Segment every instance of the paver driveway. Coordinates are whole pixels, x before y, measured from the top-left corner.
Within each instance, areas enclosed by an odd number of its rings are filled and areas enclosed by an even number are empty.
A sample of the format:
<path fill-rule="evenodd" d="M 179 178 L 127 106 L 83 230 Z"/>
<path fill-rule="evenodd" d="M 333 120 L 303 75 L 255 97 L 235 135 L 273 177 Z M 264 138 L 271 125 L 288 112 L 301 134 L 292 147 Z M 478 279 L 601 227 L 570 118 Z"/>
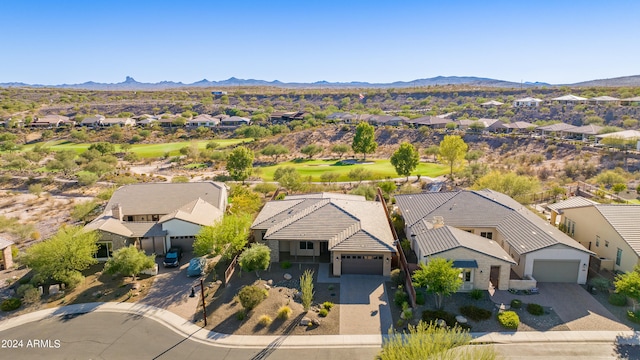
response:
<path fill-rule="evenodd" d="M 392 320 L 389 305 L 388 297 L 385 290 L 384 283 L 388 278 L 372 275 L 342 275 L 340 278 L 340 334 L 386 334 L 392 324 Z"/>
<path fill-rule="evenodd" d="M 189 297 L 192 286 L 199 285 L 199 277 L 187 277 L 186 272 L 191 257 L 191 253 L 184 253 L 180 268 L 164 268 L 162 264 L 163 257 L 156 258 L 159 265 L 159 273 L 155 277 L 152 287 L 146 297 L 139 302 L 143 304 L 150 305 L 170 311 L 188 320 L 192 320 L 198 304 L 200 291 L 197 291 L 195 297 Z"/>
<path fill-rule="evenodd" d="M 497 291 L 492 297 L 493 302 L 509 304 L 512 299 L 516 298 L 521 300 L 525 303 L 536 303 L 545 306 L 552 307 L 556 313 L 571 330 L 576 331 L 599 330 L 608 330 L 612 331 L 621 330 L 631 330 L 625 325 L 620 323 L 618 319 L 592 296 L 581 286 L 577 284 L 557 283 L 538 283 L 539 294 L 535 295 L 513 295 L 506 291 Z"/>

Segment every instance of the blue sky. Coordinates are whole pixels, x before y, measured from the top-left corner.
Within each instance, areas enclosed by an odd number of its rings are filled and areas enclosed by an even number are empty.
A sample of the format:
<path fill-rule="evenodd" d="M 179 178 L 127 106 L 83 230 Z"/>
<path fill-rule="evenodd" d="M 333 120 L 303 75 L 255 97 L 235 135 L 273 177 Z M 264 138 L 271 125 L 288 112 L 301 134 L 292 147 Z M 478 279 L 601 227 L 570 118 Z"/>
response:
<path fill-rule="evenodd" d="M 219 80 L 235 77 L 291 82 L 342 81 L 394 82 L 439 76 L 477 76 L 513 81 L 538 81 L 559 84 L 588 80 L 640 74 L 640 24 L 640 1 L 445 1 L 349 1 L 203 1 L 197 0 L 157 1 L 63 1 L 0 0 L 0 81 L 45 84 L 78 83 L 87 81 L 120 82 L 130 75 L 140 82 Z"/>

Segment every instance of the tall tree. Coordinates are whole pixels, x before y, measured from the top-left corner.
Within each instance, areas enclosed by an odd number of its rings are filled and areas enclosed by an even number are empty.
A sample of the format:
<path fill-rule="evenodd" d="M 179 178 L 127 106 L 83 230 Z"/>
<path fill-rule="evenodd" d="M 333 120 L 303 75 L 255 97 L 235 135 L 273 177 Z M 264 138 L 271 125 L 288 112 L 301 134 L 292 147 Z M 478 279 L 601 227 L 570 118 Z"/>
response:
<path fill-rule="evenodd" d="M 289 153 L 289 150 L 284 145 L 278 144 L 270 144 L 261 150 L 262 154 L 266 156 L 271 156 L 274 158 L 274 162 L 277 163 L 278 157 L 282 155 L 285 155 Z"/>
<path fill-rule="evenodd" d="M 302 154 L 307 155 L 310 159 L 314 157 L 316 155 L 320 154 L 323 150 L 322 146 L 315 144 L 311 144 L 304 146 L 300 151 Z"/>
<path fill-rule="evenodd" d="M 429 155 L 433 156 L 433 161 L 435 162 L 440 152 L 440 147 L 436 145 L 432 145 L 430 146 L 424 150 L 425 155 Z"/>
<path fill-rule="evenodd" d="M 416 270 L 412 277 L 413 281 L 420 287 L 427 288 L 427 292 L 435 294 L 436 306 L 439 309 L 443 307 L 443 299 L 458 290 L 462 284 L 463 280 L 460 276 L 461 270 L 453 267 L 453 261 L 440 258 L 431 258 L 425 266 L 424 262 L 420 264 L 420 269 Z"/>
<path fill-rule="evenodd" d="M 403 142 L 397 150 L 393 154 L 390 159 L 391 164 L 393 165 L 398 175 L 402 175 L 407 177 L 407 181 L 410 174 L 417 167 L 419 163 L 419 154 L 415 147 L 411 144 L 407 142 Z"/>
<path fill-rule="evenodd" d="M 283 187 L 290 190 L 295 191 L 300 189 L 302 185 L 302 178 L 299 172 L 293 167 L 288 166 L 286 167 L 278 167 L 274 173 L 274 180 L 278 182 Z"/>
<path fill-rule="evenodd" d="M 247 214 L 233 214 L 224 217 L 213 225 L 202 227 L 196 236 L 193 246 L 195 255 L 201 256 L 211 254 L 221 255 L 228 257 L 234 254 L 240 250 L 246 245 L 252 220 L 251 216 Z"/>
<path fill-rule="evenodd" d="M 22 259 L 23 263 L 32 268 L 37 276 L 44 281 L 49 280 L 62 282 L 72 288 L 82 281 L 83 277 L 81 271 L 98 262 L 94 257 L 98 249 L 96 242 L 99 239 L 97 233 L 93 231 L 87 232 L 80 226 L 62 226 L 54 236 L 42 242 L 36 244 L 27 249 L 26 253 Z"/>
<path fill-rule="evenodd" d="M 632 299 L 633 311 L 635 312 L 638 301 L 640 301 L 640 268 L 637 264 L 632 272 L 628 272 L 624 274 L 618 275 L 614 283 L 616 292 L 623 294 L 628 297 Z"/>
<path fill-rule="evenodd" d="M 263 244 L 253 243 L 249 248 L 245 249 L 239 257 L 238 262 L 242 270 L 249 272 L 254 270 L 259 278 L 259 270 L 265 270 L 268 268 L 270 261 L 270 248 Z"/>
<path fill-rule="evenodd" d="M 155 263 L 155 255 L 146 255 L 143 250 L 140 250 L 133 246 L 126 246 L 128 247 L 120 248 L 113 253 L 113 257 L 109 258 L 105 264 L 105 272 L 109 274 L 115 274 L 117 273 L 126 276 L 131 276 L 134 282 L 136 281 L 136 276 L 145 269 L 149 269 L 153 267 Z"/>
<path fill-rule="evenodd" d="M 365 122 L 360 122 L 357 126 L 355 135 L 352 144 L 352 148 L 355 153 L 363 153 L 363 159 L 366 160 L 366 154 L 374 153 L 377 148 L 377 144 L 375 140 L 375 128 L 371 125 Z"/>
<path fill-rule="evenodd" d="M 331 147 L 331 152 L 339 155 L 339 158 L 342 158 L 343 155 L 349 151 L 349 146 L 345 144 L 336 144 Z"/>
<path fill-rule="evenodd" d="M 450 177 L 453 181 L 453 172 L 455 167 L 464 160 L 465 155 L 468 149 L 468 146 L 460 136 L 456 135 L 446 135 L 439 145 L 439 158 L 441 162 L 449 166 L 450 170 Z"/>
<path fill-rule="evenodd" d="M 251 175 L 252 171 L 252 166 L 254 159 L 254 155 L 253 151 L 243 146 L 239 146 L 232 151 L 229 155 L 227 162 L 226 168 L 230 175 L 234 180 L 244 182 Z"/>

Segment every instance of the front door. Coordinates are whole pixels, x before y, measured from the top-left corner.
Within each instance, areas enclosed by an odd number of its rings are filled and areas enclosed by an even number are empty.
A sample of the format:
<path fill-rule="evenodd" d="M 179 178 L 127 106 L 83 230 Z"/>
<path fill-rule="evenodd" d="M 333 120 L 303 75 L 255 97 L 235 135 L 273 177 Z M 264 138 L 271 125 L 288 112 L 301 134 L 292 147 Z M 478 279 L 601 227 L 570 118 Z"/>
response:
<path fill-rule="evenodd" d="M 490 284 L 493 288 L 498 289 L 499 287 L 500 270 L 500 266 L 491 266 L 490 273 Z"/>

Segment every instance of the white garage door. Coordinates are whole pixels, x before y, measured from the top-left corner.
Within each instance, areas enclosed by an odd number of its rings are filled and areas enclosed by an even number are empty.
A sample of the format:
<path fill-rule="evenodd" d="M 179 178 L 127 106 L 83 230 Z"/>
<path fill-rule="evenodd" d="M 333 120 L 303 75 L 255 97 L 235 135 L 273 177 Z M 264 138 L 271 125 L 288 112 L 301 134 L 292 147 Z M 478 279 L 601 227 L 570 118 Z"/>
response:
<path fill-rule="evenodd" d="M 579 272 L 580 260 L 534 260 L 533 269 L 533 277 L 539 282 L 550 282 L 573 283 L 577 283 L 578 276 Z"/>
<path fill-rule="evenodd" d="M 343 254 L 341 257 L 341 274 L 369 274 L 382 275 L 383 271 L 383 255 L 365 254 Z"/>

